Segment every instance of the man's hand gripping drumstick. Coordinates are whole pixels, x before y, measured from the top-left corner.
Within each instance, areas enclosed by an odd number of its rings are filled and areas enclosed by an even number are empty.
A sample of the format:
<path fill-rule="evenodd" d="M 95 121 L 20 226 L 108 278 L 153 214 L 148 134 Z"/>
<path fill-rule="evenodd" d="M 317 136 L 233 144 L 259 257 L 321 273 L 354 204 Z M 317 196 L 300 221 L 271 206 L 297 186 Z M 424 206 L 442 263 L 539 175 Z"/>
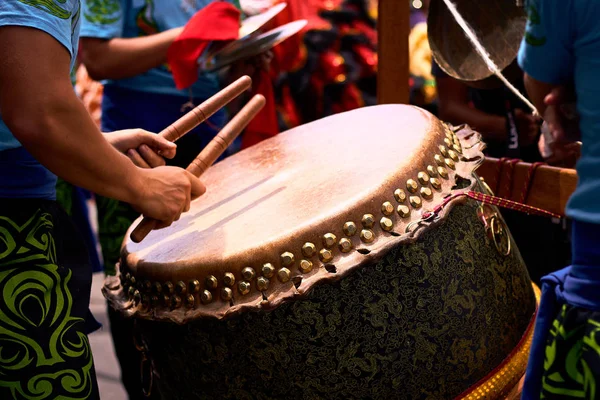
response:
<path fill-rule="evenodd" d="M 159 133 L 158 136 L 165 139 L 169 142 L 174 142 L 205 121 L 218 111 L 250 88 L 252 84 L 252 79 L 248 76 L 243 76 L 189 112 Z M 123 150 L 126 154 L 138 167 L 145 168 L 153 168 L 165 165 L 165 161 L 160 155 L 173 157 L 175 154 L 167 154 L 164 152 L 156 153 L 155 150 L 146 144 L 142 144 L 137 149 L 128 147 Z M 118 132 L 105 134 L 109 142 L 114 135 L 116 143 L 112 144 L 120 150 Z M 139 135 L 147 133 L 140 130 Z M 158 141 L 163 139 L 156 138 Z"/>
<path fill-rule="evenodd" d="M 218 158 L 261 110 L 264 106 L 266 102 L 265 98 L 261 95 L 255 95 L 242 109 L 202 151 L 194 161 L 190 164 L 186 170 L 198 179 Z M 156 220 L 145 217 L 142 221 L 133 231 L 130 236 L 135 243 L 139 243 L 154 229 L 160 226 Z M 192 200 L 203 194 L 203 189 L 200 194 L 196 193 L 192 190 Z M 189 209 L 189 201 L 188 205 L 184 211 L 186 213 Z"/>

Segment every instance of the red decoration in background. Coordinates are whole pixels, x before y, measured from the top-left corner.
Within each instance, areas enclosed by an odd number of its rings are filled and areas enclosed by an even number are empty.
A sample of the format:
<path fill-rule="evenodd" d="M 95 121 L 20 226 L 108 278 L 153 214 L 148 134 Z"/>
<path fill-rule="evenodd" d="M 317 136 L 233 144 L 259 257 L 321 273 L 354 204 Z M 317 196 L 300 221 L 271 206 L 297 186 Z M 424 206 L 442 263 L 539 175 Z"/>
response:
<path fill-rule="evenodd" d="M 210 4 L 195 14 L 186 25 L 182 33 L 169 48 L 167 58 L 173 74 L 177 88 L 182 89 L 189 87 L 198 80 L 198 59 L 211 41 L 228 41 L 237 39 L 239 35 L 240 21 L 240 11 L 228 2 L 218 1 Z"/>
<path fill-rule="evenodd" d="M 246 129 L 242 137 L 242 149 L 250 147 L 266 139 L 273 137 L 279 133 L 273 86 L 269 72 L 260 69 L 253 78 L 253 93 L 258 94 L 262 94 L 266 99 L 266 104 L 262 111 L 252 120 Z"/>

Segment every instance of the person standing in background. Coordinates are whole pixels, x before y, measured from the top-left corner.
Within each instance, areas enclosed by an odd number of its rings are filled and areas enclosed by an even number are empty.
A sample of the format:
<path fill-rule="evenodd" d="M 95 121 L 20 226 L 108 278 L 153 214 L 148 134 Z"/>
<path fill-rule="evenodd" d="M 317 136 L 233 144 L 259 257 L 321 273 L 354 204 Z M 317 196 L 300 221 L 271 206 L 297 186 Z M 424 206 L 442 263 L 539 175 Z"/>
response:
<path fill-rule="evenodd" d="M 578 184 L 567 205 L 566 214 L 572 221 L 573 260 L 571 266 L 543 277 L 542 297 L 536 323 L 523 394 L 525 400 L 542 398 L 581 399 L 594 399 L 600 397 L 600 155 L 600 79 L 597 74 L 600 63 L 600 2 L 593 0 L 529 0 L 526 4 L 529 17 L 526 33 L 521 45 L 518 60 L 525 73 L 525 85 L 531 100 L 549 125 L 554 147 L 571 147 L 578 139 L 582 141 L 581 156 L 577 164 Z M 565 106 L 575 103 L 578 115 L 574 130 L 572 121 L 564 112 Z"/>
<path fill-rule="evenodd" d="M 537 142 L 540 137 L 540 125 L 537 118 L 527 111 L 527 106 L 508 89 L 504 87 L 493 89 L 476 89 L 448 75 L 434 62 L 432 66 L 433 73 L 436 78 L 439 99 L 438 108 L 440 119 L 457 125 L 465 123 L 480 132 L 486 145 L 485 155 L 496 158 L 517 158 L 530 163 L 544 161 L 538 149 Z M 544 217 L 529 215 L 506 209 L 502 213 L 524 260 L 533 281 L 538 283 L 543 275 L 560 268 L 570 262 L 570 246 L 567 228 L 561 223 Z M 508 136 L 511 129 L 518 134 L 518 143 L 511 143 Z M 525 91 L 523 80 L 520 79 L 513 83 L 521 92 Z M 540 252 L 539 248 L 547 248 L 545 252 Z"/>

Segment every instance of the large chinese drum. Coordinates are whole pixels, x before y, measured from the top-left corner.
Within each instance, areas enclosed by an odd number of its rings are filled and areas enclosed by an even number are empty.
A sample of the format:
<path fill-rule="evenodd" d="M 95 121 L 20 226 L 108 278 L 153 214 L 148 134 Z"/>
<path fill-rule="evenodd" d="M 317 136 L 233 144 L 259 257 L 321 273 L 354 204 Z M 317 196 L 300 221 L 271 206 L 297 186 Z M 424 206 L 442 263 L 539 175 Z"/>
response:
<path fill-rule="evenodd" d="M 474 172 L 483 159 L 480 136 L 467 127 L 449 127 L 421 109 L 400 104 L 360 109 L 307 124 L 270 139 L 216 164 L 204 177 L 208 190 L 177 223 L 167 229 L 153 232 L 140 244 L 125 241 L 119 277 L 107 281 L 104 290 L 113 307 L 136 320 L 140 348 L 153 376 L 153 392 L 166 399 L 405 399 L 500 398 L 510 393 L 524 374 L 537 298 L 525 267 L 497 209 L 458 194 L 468 191 L 485 192 L 484 185 Z"/>

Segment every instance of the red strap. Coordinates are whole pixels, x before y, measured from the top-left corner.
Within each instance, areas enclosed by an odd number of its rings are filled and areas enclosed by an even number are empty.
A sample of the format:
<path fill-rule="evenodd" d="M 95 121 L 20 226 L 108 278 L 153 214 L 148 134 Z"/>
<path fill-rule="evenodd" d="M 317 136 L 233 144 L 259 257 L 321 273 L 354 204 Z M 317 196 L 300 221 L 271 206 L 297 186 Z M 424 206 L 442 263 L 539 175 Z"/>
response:
<path fill-rule="evenodd" d="M 532 164 L 531 165 L 525 179 L 525 183 L 521 193 L 521 198 L 520 196 L 519 202 L 525 204 L 529 193 L 535 172 L 541 165 L 545 164 L 541 162 L 537 162 Z"/>
<path fill-rule="evenodd" d="M 560 218 L 560 215 L 535 207 L 509 200 L 473 191 L 467 191 L 465 192 L 458 192 L 448 197 L 431 212 L 426 212 L 422 214 L 424 220 L 428 220 L 438 215 L 445 206 L 451 201 L 457 198 L 465 196 L 480 202 L 491 205 L 509 209 L 534 215 L 555 218 Z"/>
<path fill-rule="evenodd" d="M 521 160 L 517 159 L 501 158 L 499 164 L 498 180 L 496 186 L 497 190 L 494 192 L 499 195 L 503 195 L 509 198 L 512 193 L 513 189 L 514 167 Z M 507 167 L 505 177 L 506 183 L 504 186 L 504 192 L 499 191 L 498 189 L 502 179 L 501 173 L 505 164 Z"/>

